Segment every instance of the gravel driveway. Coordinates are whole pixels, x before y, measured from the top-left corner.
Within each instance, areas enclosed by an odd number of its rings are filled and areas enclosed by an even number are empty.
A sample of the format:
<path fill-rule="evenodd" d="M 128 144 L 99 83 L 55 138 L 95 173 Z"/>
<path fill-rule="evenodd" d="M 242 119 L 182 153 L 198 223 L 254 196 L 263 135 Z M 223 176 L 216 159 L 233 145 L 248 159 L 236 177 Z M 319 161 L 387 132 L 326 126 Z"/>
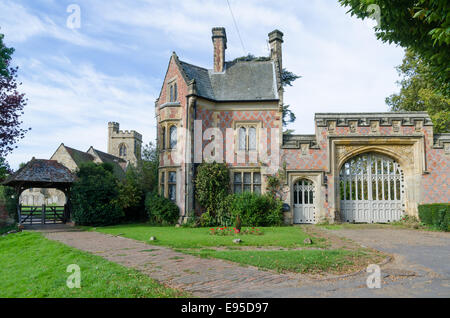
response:
<path fill-rule="evenodd" d="M 380 289 L 370 289 L 366 287 L 366 280 L 368 274 L 364 273 L 343 279 L 333 280 L 306 284 L 299 288 L 282 288 L 275 290 L 261 290 L 257 293 L 251 292 L 242 294 L 242 296 L 262 297 L 402 297 L 450 297 L 450 233 L 432 232 L 391 228 L 375 228 L 359 228 L 328 231 L 335 235 L 350 239 L 365 247 L 370 247 L 387 253 L 393 256 L 392 261 L 381 268 L 382 280 L 382 285 Z"/>

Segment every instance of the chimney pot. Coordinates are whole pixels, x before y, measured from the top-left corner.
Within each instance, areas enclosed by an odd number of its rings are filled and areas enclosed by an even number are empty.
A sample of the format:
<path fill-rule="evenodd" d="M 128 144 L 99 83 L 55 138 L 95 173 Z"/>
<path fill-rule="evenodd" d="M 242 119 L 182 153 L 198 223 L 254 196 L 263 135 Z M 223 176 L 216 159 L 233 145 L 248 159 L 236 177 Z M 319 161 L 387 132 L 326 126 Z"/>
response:
<path fill-rule="evenodd" d="M 227 40 L 225 28 L 221 27 L 215 27 L 213 28 L 212 29 L 212 39 L 214 50 L 214 72 L 222 72 L 224 71 L 225 61 L 225 51 L 227 47 Z"/>

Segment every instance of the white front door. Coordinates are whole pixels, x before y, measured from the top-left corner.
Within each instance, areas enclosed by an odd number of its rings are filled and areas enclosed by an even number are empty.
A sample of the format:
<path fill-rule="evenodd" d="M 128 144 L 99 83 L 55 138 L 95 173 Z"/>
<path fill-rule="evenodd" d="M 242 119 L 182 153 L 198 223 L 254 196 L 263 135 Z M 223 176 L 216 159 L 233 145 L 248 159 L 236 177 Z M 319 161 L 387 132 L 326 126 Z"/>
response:
<path fill-rule="evenodd" d="M 314 204 L 315 190 L 313 182 L 306 179 L 302 179 L 297 181 L 294 185 L 293 190 L 294 214 L 294 218 L 293 223 L 297 224 L 304 223 L 315 223 L 315 209 Z"/>

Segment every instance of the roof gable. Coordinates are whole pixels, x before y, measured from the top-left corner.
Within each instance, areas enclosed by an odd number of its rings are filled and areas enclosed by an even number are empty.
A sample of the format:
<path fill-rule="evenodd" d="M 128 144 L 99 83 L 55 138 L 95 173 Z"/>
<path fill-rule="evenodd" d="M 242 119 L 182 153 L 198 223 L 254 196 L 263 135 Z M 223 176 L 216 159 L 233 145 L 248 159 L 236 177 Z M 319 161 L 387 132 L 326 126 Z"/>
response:
<path fill-rule="evenodd" d="M 217 101 L 248 101 L 279 100 L 277 88 L 274 62 L 270 60 L 254 60 L 252 61 L 244 61 L 226 62 L 224 72 L 219 73 L 181 61 L 179 63 L 189 81 L 195 80 L 197 92 L 198 96 Z"/>
<path fill-rule="evenodd" d="M 75 181 L 75 177 L 68 168 L 54 160 L 37 159 L 33 158 L 26 165 L 10 176 L 7 179 L 3 184 L 13 186 L 21 183 L 38 184 L 42 184 L 46 183 L 53 184 L 67 184 Z"/>

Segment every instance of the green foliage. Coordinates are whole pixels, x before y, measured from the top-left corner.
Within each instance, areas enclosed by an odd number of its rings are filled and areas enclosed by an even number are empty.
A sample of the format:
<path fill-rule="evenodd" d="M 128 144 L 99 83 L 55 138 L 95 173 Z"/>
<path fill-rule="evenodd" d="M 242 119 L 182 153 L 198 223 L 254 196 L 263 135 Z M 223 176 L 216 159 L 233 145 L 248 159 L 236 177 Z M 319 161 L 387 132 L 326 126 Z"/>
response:
<path fill-rule="evenodd" d="M 230 211 L 233 218 L 239 217 L 243 226 L 278 226 L 282 224 L 283 220 L 282 205 L 282 201 L 268 194 L 261 195 L 248 192 L 245 192 L 241 194 L 234 194 L 230 203 Z"/>
<path fill-rule="evenodd" d="M 121 208 L 124 212 L 124 221 L 143 221 L 147 219 L 147 215 L 145 211 L 145 204 L 144 206 L 145 198 L 144 193 L 139 183 L 139 177 L 136 173 L 136 171 L 134 168 L 130 167 L 127 171 L 125 179 L 118 183 L 118 195 L 115 201 Z"/>
<path fill-rule="evenodd" d="M 157 192 L 158 180 L 159 152 L 155 145 L 151 142 L 143 147 L 142 160 L 138 162 L 137 167 L 129 166 L 124 179 L 119 185 L 119 192 L 117 202 L 123 210 L 125 215 L 125 221 L 141 221 L 146 220 L 148 216 L 145 207 L 146 192 Z"/>
<path fill-rule="evenodd" d="M 450 98 L 446 98 L 433 86 L 432 73 L 429 67 L 423 61 L 420 57 L 411 50 L 406 50 L 402 65 L 397 67 L 397 71 L 402 78 L 398 83 L 401 87 L 400 92 L 392 95 L 385 100 L 390 107 L 392 111 L 427 111 L 433 122 L 435 132 L 450 132 Z"/>
<path fill-rule="evenodd" d="M 266 181 L 267 179 L 267 187 L 266 185 L 267 192 L 275 198 L 279 198 L 280 200 L 283 196 L 284 192 L 284 184 L 286 180 L 286 162 L 283 162 L 283 166 L 278 171 L 278 172 L 273 175 L 268 175 Z"/>
<path fill-rule="evenodd" d="M 380 23 L 375 29 L 375 33 L 378 39 L 390 43 L 395 43 L 405 48 L 409 48 L 418 53 L 423 60 L 430 67 L 433 83 L 445 97 L 450 97 L 450 34 L 449 30 L 450 26 L 450 2 L 447 0 L 398 0 L 394 1 L 390 0 L 338 0 L 344 6 L 349 6 L 351 15 L 355 15 L 359 18 L 364 19 L 369 17 L 373 14 L 373 10 L 368 10 L 369 4 L 377 4 L 380 8 Z"/>
<path fill-rule="evenodd" d="M 226 199 L 230 192 L 230 174 L 226 164 L 213 162 L 215 163 L 203 163 L 199 165 L 195 179 L 196 193 L 196 197 L 201 206 L 205 208 L 209 215 L 214 218 L 218 217 L 224 207 L 221 203 Z"/>
<path fill-rule="evenodd" d="M 10 174 L 11 170 L 8 163 L 4 158 L 0 157 L 0 182 L 3 182 L 9 174 Z"/>
<path fill-rule="evenodd" d="M 145 202 L 145 208 L 147 212 L 150 222 L 161 224 L 175 224 L 179 217 L 179 208 L 175 203 L 168 199 L 164 197 L 159 195 L 155 192 L 149 192 L 146 197 Z"/>
<path fill-rule="evenodd" d="M 11 187 L 1 186 L 0 184 L 0 205 L 3 202 L 5 208 L 8 213 L 8 215 L 12 218 L 17 222 L 18 220 L 17 210 L 18 204 L 18 198 L 16 195 L 15 189 Z"/>
<path fill-rule="evenodd" d="M 109 164 L 102 164 L 86 163 L 81 165 L 77 175 L 77 179 L 72 188 L 71 200 L 72 206 L 72 218 L 77 224 L 84 225 L 94 225 L 92 226 L 117 224 L 123 219 L 124 214 L 118 202 L 118 181 L 113 174 L 113 166 Z"/>
<path fill-rule="evenodd" d="M 296 80 L 302 77 L 291 72 L 284 68 L 283 68 L 281 76 L 281 82 L 283 87 L 288 86 L 292 86 L 292 83 Z"/>
<path fill-rule="evenodd" d="M 450 203 L 437 203 L 431 204 L 419 205 L 419 217 L 421 221 L 427 225 L 432 226 L 442 231 L 450 231 Z"/>
<path fill-rule="evenodd" d="M 9 63 L 11 59 L 11 56 L 14 52 L 14 48 L 8 48 L 4 45 L 3 41 L 4 37 L 4 34 L 0 34 L 0 76 L 9 76 L 10 74 L 8 70 Z"/>
<path fill-rule="evenodd" d="M 139 182 L 141 189 L 144 193 L 150 192 L 157 191 L 158 185 L 158 178 L 159 156 L 159 151 L 155 144 L 150 141 L 143 149 L 142 159 L 139 163 L 137 169 L 137 173 Z"/>

